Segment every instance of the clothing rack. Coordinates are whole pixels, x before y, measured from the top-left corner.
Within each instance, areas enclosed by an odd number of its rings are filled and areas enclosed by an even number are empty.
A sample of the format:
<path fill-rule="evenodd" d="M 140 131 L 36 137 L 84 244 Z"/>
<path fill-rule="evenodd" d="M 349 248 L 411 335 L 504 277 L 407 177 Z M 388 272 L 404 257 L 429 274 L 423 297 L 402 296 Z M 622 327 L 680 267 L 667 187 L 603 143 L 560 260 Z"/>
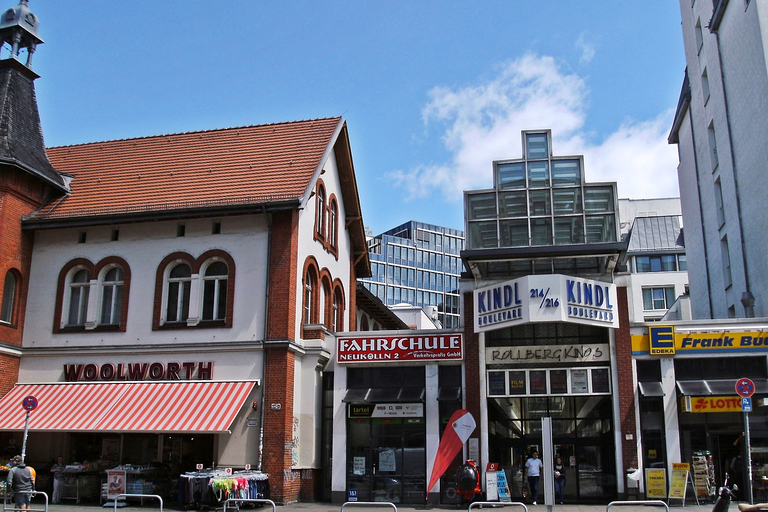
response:
<path fill-rule="evenodd" d="M 222 469 L 209 469 L 195 472 L 190 472 L 180 475 L 179 482 L 179 501 L 187 507 L 205 508 L 217 505 L 229 499 L 262 499 L 269 498 L 269 489 L 268 474 L 251 470 L 237 471 L 230 473 Z"/>

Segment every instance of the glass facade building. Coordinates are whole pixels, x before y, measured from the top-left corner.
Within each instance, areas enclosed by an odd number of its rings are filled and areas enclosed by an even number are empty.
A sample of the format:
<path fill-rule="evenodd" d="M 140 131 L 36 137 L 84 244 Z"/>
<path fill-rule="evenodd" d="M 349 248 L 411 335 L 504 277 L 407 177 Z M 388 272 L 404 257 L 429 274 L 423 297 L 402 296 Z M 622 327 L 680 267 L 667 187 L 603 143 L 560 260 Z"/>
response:
<path fill-rule="evenodd" d="M 368 240 L 368 247 L 371 264 L 372 277 L 359 280 L 387 306 L 404 303 L 421 307 L 432 306 L 437 308 L 438 318 L 444 328 L 453 328 L 459 326 L 460 317 L 459 306 L 460 302 L 459 279 L 462 268 L 460 253 L 464 248 L 464 233 L 459 230 L 413 221 L 409 221 Z"/>
<path fill-rule="evenodd" d="M 465 192 L 465 213 L 468 249 L 481 249 L 582 244 L 619 241 L 619 234 L 617 221 L 618 203 L 615 183 L 585 183 L 583 156 L 553 157 L 551 149 L 551 131 L 523 131 L 524 158 L 493 162 L 494 189 Z"/>

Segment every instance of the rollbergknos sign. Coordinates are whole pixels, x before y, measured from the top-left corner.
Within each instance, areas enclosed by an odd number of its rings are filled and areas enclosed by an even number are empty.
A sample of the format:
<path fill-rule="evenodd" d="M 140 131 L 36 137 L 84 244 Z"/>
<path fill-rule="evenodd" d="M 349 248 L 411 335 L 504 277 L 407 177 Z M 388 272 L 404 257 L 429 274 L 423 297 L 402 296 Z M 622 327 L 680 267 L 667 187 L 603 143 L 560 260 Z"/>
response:
<path fill-rule="evenodd" d="M 532 275 L 490 286 L 476 289 L 474 293 L 475 312 L 474 327 L 475 332 L 497 329 L 517 324 L 547 322 L 568 322 L 614 328 L 618 328 L 618 319 L 616 286 L 612 283 L 557 274 L 550 275 Z"/>

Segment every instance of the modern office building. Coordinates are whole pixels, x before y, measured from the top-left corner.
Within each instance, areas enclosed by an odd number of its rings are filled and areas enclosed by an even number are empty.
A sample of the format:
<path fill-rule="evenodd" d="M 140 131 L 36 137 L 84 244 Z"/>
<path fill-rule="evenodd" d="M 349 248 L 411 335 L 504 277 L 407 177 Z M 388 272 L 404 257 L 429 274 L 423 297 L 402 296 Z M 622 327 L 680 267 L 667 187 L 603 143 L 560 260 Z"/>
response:
<path fill-rule="evenodd" d="M 464 248 L 464 235 L 462 231 L 415 221 L 409 221 L 368 240 L 372 277 L 360 279 L 364 286 L 389 306 L 405 303 L 420 307 L 436 306 L 439 320 L 443 328 L 454 328 L 460 324 L 459 278 L 461 271 L 460 251 Z"/>
<path fill-rule="evenodd" d="M 693 317 L 699 319 L 768 316 L 768 290 L 764 285 L 764 277 L 768 272 L 768 217 L 762 213 L 765 202 L 763 188 L 767 178 L 768 146 L 766 139 L 768 128 L 768 32 L 764 29 L 768 4 L 761 0 L 680 0 L 682 27 L 687 69 L 669 141 L 678 146 L 680 164 L 678 171 L 686 238 Z"/>

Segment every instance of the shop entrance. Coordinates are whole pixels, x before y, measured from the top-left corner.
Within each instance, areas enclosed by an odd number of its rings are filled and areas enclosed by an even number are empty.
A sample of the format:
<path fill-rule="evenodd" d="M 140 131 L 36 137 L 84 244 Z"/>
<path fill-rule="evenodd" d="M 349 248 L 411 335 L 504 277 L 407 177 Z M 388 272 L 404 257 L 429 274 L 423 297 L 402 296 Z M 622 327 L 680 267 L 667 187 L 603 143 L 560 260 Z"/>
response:
<path fill-rule="evenodd" d="M 553 455 L 561 458 L 566 470 L 565 501 L 572 503 L 600 502 L 615 498 L 617 477 L 615 467 L 610 397 L 550 397 L 546 398 L 519 398 L 489 399 L 489 418 L 494 425 L 494 433 L 489 436 L 489 452 L 490 462 L 499 462 L 506 473 L 513 499 L 522 499 L 525 463 L 535 449 L 542 456 L 541 416 L 551 415 L 552 421 Z M 545 467 L 544 478 L 548 478 L 554 461 L 543 460 Z M 540 484 L 538 501 L 543 500 L 544 484 Z"/>
<path fill-rule="evenodd" d="M 426 478 L 425 427 L 424 418 L 350 418 L 348 431 L 349 453 L 347 480 L 347 488 L 350 497 L 356 497 L 358 501 L 382 501 L 407 504 L 423 504 L 425 499 Z"/>

